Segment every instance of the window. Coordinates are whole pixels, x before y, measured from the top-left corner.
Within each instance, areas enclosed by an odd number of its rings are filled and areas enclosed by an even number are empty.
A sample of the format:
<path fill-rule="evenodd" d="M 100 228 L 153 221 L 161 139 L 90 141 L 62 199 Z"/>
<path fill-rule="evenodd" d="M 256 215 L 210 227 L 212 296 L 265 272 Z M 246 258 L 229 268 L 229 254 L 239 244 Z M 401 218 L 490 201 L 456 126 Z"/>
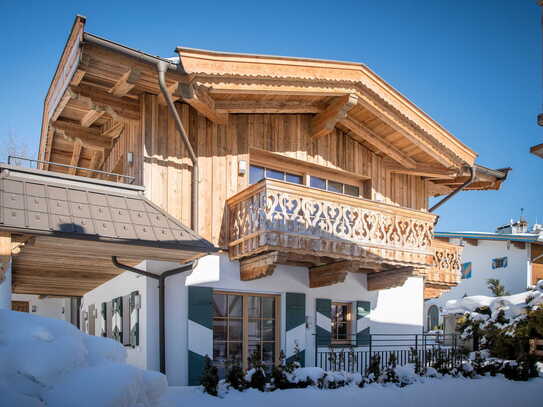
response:
<path fill-rule="evenodd" d="M 461 267 L 461 278 L 464 279 L 470 279 L 472 275 L 472 263 L 470 262 L 465 262 L 467 263 L 463 263 Z"/>
<path fill-rule="evenodd" d="M 254 184 L 265 178 L 272 179 L 294 183 L 299 184 L 303 184 L 303 176 L 301 175 L 291 173 L 277 170 L 254 165 L 250 165 L 249 183 Z"/>
<path fill-rule="evenodd" d="M 350 343 L 351 339 L 352 314 L 351 309 L 351 303 L 332 302 L 331 313 L 332 334 L 331 343 L 334 344 L 341 344 Z"/>
<path fill-rule="evenodd" d="M 508 259 L 507 257 L 503 257 L 501 258 L 496 258 L 492 260 L 492 269 L 502 268 L 506 268 L 508 263 Z"/>
<path fill-rule="evenodd" d="M 265 365 L 271 368 L 278 358 L 279 336 L 278 322 L 279 297 L 274 295 L 243 294 L 215 292 L 213 296 L 214 313 L 213 324 L 213 360 L 219 371 L 220 377 L 224 377 L 225 368 L 229 361 L 240 364 L 243 368 L 248 368 L 248 359 L 256 353 Z"/>
<path fill-rule="evenodd" d="M 346 184 L 322 178 L 311 176 L 310 179 L 310 186 L 314 188 L 325 190 L 332 192 L 353 196 L 357 197 L 360 196 L 360 189 L 358 186 Z"/>

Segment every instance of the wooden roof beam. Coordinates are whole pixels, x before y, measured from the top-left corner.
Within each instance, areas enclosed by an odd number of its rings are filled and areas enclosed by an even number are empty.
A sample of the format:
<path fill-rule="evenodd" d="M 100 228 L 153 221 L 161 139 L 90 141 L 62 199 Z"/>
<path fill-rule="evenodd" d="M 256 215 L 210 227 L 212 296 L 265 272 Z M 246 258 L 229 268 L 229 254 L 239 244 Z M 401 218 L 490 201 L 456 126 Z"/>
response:
<path fill-rule="evenodd" d="M 79 162 L 81 152 L 82 148 L 82 143 L 80 139 L 79 139 L 74 143 L 74 147 L 70 164 L 70 165 L 74 167 L 69 168 L 69 174 L 74 175 L 76 174 L 77 170 L 75 167 L 77 167 Z"/>
<path fill-rule="evenodd" d="M 318 138 L 327 135 L 333 131 L 338 122 L 346 117 L 348 112 L 356 105 L 358 100 L 357 96 L 353 94 L 349 94 L 334 99 L 322 113 L 317 114 L 311 121 L 312 135 L 314 138 Z"/>
<path fill-rule="evenodd" d="M 339 121 L 342 125 L 352 132 L 351 136 L 355 139 L 359 139 L 369 144 L 379 151 L 387 155 L 395 161 L 407 168 L 413 169 L 417 167 L 417 163 L 392 145 L 388 143 L 374 132 L 363 124 L 349 117 L 347 117 Z"/>
<path fill-rule="evenodd" d="M 108 92 L 118 97 L 123 97 L 127 95 L 136 85 L 141 76 L 141 71 L 136 68 L 131 68 L 120 77 L 115 84 Z"/>
<path fill-rule="evenodd" d="M 300 101 L 256 100 L 221 100 L 215 102 L 215 107 L 218 113 L 235 113 L 258 114 L 315 114 L 323 112 L 325 109 L 319 105 L 310 104 L 304 101 Z"/>
<path fill-rule="evenodd" d="M 385 167 L 390 170 L 391 173 L 397 173 L 402 174 L 419 176 L 431 178 L 444 179 L 453 179 L 457 175 L 457 171 L 449 169 L 432 166 L 429 165 L 417 164 L 416 168 L 410 169 L 411 168 L 406 168 L 394 161 L 387 158 L 384 162 Z"/>
<path fill-rule="evenodd" d="M 173 102 L 177 101 L 177 100 L 181 99 L 181 90 L 178 90 L 180 85 L 178 81 L 175 81 L 175 82 L 167 86 L 168 91 L 171 97 Z M 162 105 L 167 105 L 167 103 L 162 93 L 161 92 L 158 96 L 158 103 Z"/>
<path fill-rule="evenodd" d="M 68 103 L 75 95 L 73 91 L 69 88 L 67 88 L 55 109 L 52 115 L 50 120 L 52 121 L 56 121 L 61 114 Z"/>
<path fill-rule="evenodd" d="M 226 124 L 228 121 L 228 114 L 217 112 L 213 98 L 209 94 L 207 88 L 201 85 L 185 83 L 180 83 L 174 96 L 178 96 L 193 107 L 200 113 L 210 120 L 218 124 Z"/>
<path fill-rule="evenodd" d="M 70 84 L 72 86 L 78 86 L 81 82 L 86 72 L 84 69 L 77 69 L 73 76 L 71 81 Z"/>
<path fill-rule="evenodd" d="M 59 136 L 70 142 L 77 143 L 75 142 L 80 142 L 83 147 L 94 150 L 100 150 L 112 148 L 112 139 L 107 137 L 103 137 L 100 131 L 93 129 L 80 127 L 67 121 L 57 121 L 52 124 L 52 126 L 55 130 L 55 136 Z"/>
<path fill-rule="evenodd" d="M 99 170 L 100 170 L 102 166 L 104 161 L 105 155 L 103 150 L 101 151 L 97 150 L 93 152 L 93 153 L 89 167 L 90 169 Z M 94 172 L 88 171 L 88 176 L 92 178 L 95 178 L 98 174 Z"/>
<path fill-rule="evenodd" d="M 441 148 L 428 140 L 423 140 L 429 138 L 424 136 L 412 126 L 406 123 L 406 120 L 398 116 L 398 114 L 392 111 L 392 108 L 388 107 L 382 103 L 377 101 L 378 97 L 374 97 L 370 96 L 371 91 L 364 88 L 359 91 L 359 103 L 368 110 L 385 123 L 394 129 L 399 132 L 411 142 L 419 147 L 423 151 L 446 167 L 458 167 L 460 163 L 456 160 L 450 157 L 450 155 L 444 151 L 445 147 Z"/>
<path fill-rule="evenodd" d="M 87 112 L 81 120 L 80 123 L 82 127 L 90 127 L 95 121 L 99 119 L 106 113 L 105 109 L 98 106 L 94 106 L 92 109 Z"/>

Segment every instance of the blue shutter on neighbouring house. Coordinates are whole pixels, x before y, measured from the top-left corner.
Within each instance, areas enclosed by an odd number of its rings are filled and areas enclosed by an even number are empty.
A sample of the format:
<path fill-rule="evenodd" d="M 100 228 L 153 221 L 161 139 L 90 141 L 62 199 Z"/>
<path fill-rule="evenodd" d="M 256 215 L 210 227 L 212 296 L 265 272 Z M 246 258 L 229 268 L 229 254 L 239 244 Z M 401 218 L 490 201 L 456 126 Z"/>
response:
<path fill-rule="evenodd" d="M 356 305 L 357 309 L 356 314 L 357 321 L 356 322 L 356 338 L 357 346 L 365 346 L 369 345 L 370 335 L 370 324 L 369 315 L 371 308 L 371 303 L 368 301 L 357 301 Z"/>
<path fill-rule="evenodd" d="M 213 290 L 212 288 L 195 286 L 188 286 L 188 355 L 189 385 L 198 385 L 203 371 L 205 356 L 213 358 Z"/>
<path fill-rule="evenodd" d="M 305 306 L 306 296 L 302 293 L 286 293 L 285 298 L 286 332 L 286 352 L 285 354 L 287 363 L 295 360 L 296 356 L 298 358 L 298 362 L 303 366 L 305 366 L 306 332 L 306 324 L 305 317 L 306 313 Z"/>
<path fill-rule="evenodd" d="M 331 343 L 331 307 L 332 303 L 330 299 L 316 299 L 316 346 L 329 346 Z"/>

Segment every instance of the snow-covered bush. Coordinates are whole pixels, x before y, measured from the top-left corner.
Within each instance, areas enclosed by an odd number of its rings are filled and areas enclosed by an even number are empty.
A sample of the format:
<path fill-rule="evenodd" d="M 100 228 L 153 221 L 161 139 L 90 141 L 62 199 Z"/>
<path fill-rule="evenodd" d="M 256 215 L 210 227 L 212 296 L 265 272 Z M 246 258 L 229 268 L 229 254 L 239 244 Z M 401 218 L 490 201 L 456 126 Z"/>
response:
<path fill-rule="evenodd" d="M 212 361 L 206 354 L 204 362 L 204 366 L 200 382 L 205 392 L 211 395 L 216 396 L 218 395 L 218 386 L 219 382 L 218 371 L 217 367 L 213 365 Z"/>
<path fill-rule="evenodd" d="M 488 351 L 488 357 L 499 359 L 487 362 L 474 361 L 474 369 L 477 374 L 489 373 L 494 375 L 501 371 L 508 379 L 517 380 L 526 380 L 537 375 L 536 360 L 529 352 L 529 340 L 533 338 L 543 339 L 543 280 L 538 282 L 534 289 L 520 294 L 498 297 L 473 296 L 447 302 L 444 313 L 453 314 L 462 314 L 457 320 L 457 326 L 462 339 L 473 339 L 475 347 Z"/>
<path fill-rule="evenodd" d="M 159 373 L 140 369 L 126 364 L 126 352 L 123 346 L 110 339 L 86 335 L 67 322 L 55 319 L 6 310 L 0 310 L 0 406 L 91 406 L 110 407 L 156 406 L 168 386 L 165 376 Z"/>

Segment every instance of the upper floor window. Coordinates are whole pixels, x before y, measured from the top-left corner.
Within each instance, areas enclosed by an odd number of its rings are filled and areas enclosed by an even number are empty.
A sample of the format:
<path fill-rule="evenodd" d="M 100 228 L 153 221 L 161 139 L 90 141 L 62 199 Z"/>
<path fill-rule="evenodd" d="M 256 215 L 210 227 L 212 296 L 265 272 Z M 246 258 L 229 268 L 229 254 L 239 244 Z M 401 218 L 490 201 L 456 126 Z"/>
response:
<path fill-rule="evenodd" d="M 298 184 L 303 184 L 303 176 L 301 175 L 291 173 L 284 171 L 277 170 L 254 165 L 250 165 L 249 183 L 254 184 L 265 178 L 270 179 L 275 179 L 279 180 L 293 183 Z"/>
<path fill-rule="evenodd" d="M 502 257 L 500 258 L 496 258 L 492 259 L 492 269 L 502 268 L 506 268 L 508 264 L 508 258 L 506 257 Z"/>
<path fill-rule="evenodd" d="M 360 189 L 358 186 L 346 184 L 334 181 L 327 179 L 311 176 L 310 179 L 310 185 L 311 187 L 329 191 L 332 192 L 348 195 L 357 197 L 360 196 Z"/>
<path fill-rule="evenodd" d="M 351 340 L 352 330 L 352 310 L 351 303 L 332 302 L 331 313 L 332 336 L 331 340 L 332 344 L 341 344 L 347 343 Z"/>
<path fill-rule="evenodd" d="M 467 263 L 463 263 L 461 267 L 461 278 L 464 279 L 470 279 L 472 275 L 472 263 L 470 262 L 465 262 Z"/>

